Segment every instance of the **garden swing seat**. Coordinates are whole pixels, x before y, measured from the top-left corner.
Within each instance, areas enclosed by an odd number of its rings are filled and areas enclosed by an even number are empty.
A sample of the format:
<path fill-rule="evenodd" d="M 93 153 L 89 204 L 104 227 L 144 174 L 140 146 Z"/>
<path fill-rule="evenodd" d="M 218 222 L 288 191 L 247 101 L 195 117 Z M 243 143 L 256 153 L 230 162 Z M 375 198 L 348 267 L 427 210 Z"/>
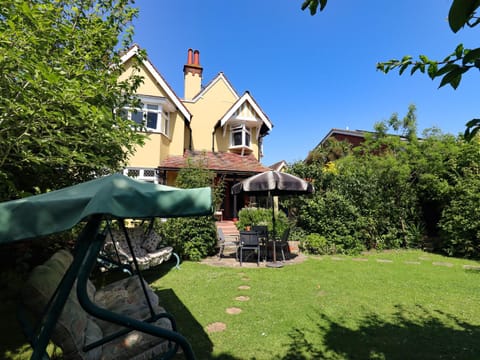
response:
<path fill-rule="evenodd" d="M 104 225 L 106 221 L 128 219 L 144 219 L 156 217 L 204 216 L 212 214 L 211 188 L 181 189 L 138 181 L 119 174 L 115 174 L 47 193 L 16 200 L 0 203 L 0 214 L 9 221 L 0 222 L 0 243 L 6 243 L 48 235 L 67 230 L 81 222 L 86 224 L 78 237 L 72 255 L 65 251 L 57 252 L 44 264 L 34 269 L 22 293 L 19 319 L 26 336 L 33 348 L 31 360 L 49 359 L 46 349 L 50 340 L 62 347 L 64 359 L 89 360 L 171 358 L 181 349 L 186 359 L 196 359 L 189 341 L 177 332 L 174 318 L 162 309 L 155 294 L 144 280 L 134 252 L 132 258 L 137 273 L 118 283 L 112 284 L 103 289 L 96 289 L 89 280 L 89 275 L 97 262 L 100 251 L 104 246 L 107 231 Z M 38 318 L 35 326 L 31 326 L 29 320 Z"/>

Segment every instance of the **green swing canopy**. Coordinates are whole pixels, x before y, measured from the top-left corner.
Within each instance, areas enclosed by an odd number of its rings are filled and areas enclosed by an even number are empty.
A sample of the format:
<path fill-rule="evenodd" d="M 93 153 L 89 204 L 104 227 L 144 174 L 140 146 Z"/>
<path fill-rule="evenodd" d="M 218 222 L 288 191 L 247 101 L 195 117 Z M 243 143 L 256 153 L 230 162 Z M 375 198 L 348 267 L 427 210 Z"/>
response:
<path fill-rule="evenodd" d="M 120 174 L 114 174 L 58 190 L 21 199 L 0 203 L 0 244 L 47 235 L 67 230 L 82 221 L 87 220 L 92 215 L 102 214 L 108 217 L 124 218 L 178 217 L 212 215 L 212 196 L 210 187 L 191 189 L 180 189 L 172 187 L 138 181 Z"/>

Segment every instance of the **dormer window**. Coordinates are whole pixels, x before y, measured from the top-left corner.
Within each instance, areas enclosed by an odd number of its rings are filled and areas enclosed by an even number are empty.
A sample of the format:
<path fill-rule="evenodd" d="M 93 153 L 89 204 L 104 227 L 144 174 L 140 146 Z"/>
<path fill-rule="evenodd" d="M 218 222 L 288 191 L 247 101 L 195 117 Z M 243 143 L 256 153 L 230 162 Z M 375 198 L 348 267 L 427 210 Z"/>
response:
<path fill-rule="evenodd" d="M 138 124 L 141 129 L 144 129 L 149 132 L 161 133 L 169 137 L 170 121 L 170 110 L 171 106 L 164 98 L 144 97 L 140 97 L 141 101 L 140 107 L 136 108 L 126 108 L 122 109 L 122 117 L 129 119 Z"/>
<path fill-rule="evenodd" d="M 234 147 L 245 147 L 249 148 L 250 146 L 250 137 L 251 139 L 250 129 L 245 126 L 245 124 L 240 124 L 242 125 L 238 125 L 231 128 L 231 146 Z"/>

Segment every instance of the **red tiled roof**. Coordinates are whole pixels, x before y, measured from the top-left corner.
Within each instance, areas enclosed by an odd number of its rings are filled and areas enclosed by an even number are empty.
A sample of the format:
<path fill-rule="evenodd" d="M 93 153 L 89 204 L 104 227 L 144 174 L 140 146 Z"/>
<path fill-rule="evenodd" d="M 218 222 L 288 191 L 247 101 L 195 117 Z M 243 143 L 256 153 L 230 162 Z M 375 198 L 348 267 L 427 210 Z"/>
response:
<path fill-rule="evenodd" d="M 238 154 L 227 152 L 192 151 L 186 150 L 183 156 L 171 156 L 164 160 L 160 165 L 160 169 L 180 169 L 186 167 L 187 159 L 188 158 L 205 162 L 205 166 L 210 170 L 226 172 L 238 172 L 259 173 L 270 170 L 269 168 L 264 166 L 251 154 L 242 156 Z"/>

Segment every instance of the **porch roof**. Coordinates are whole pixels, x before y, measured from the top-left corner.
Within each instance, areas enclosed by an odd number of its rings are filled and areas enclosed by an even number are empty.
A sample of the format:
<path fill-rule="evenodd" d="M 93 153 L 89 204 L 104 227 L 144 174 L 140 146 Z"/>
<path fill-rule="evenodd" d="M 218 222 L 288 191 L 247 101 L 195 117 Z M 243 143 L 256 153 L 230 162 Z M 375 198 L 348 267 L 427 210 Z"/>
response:
<path fill-rule="evenodd" d="M 170 156 L 161 163 L 159 167 L 160 170 L 178 170 L 187 166 L 187 158 L 191 159 L 195 162 L 196 160 L 204 163 L 205 167 L 216 172 L 229 173 L 235 173 L 252 174 L 264 172 L 270 170 L 270 168 L 264 166 L 251 154 L 242 156 L 238 154 L 227 152 L 195 151 L 186 150 L 182 156 Z"/>

